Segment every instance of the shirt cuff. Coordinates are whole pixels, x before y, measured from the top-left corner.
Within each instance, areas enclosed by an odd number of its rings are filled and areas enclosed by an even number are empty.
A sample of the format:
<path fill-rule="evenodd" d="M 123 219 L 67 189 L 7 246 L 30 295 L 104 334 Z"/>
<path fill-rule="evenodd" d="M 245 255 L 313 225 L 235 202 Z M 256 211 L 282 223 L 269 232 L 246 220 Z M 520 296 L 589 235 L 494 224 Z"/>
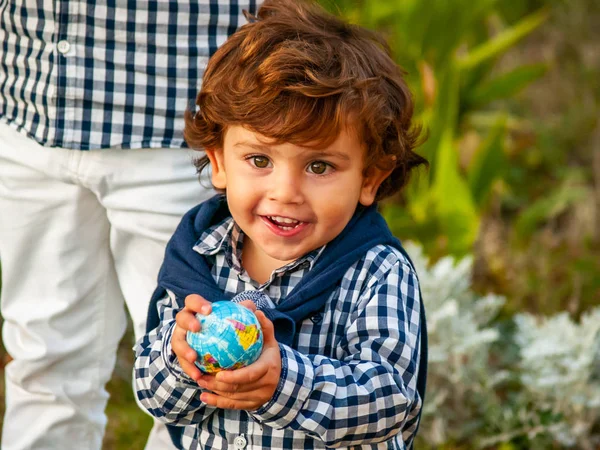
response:
<path fill-rule="evenodd" d="M 266 423 L 273 428 L 280 429 L 286 427 L 294 421 L 313 390 L 314 376 L 314 370 L 312 362 L 307 356 L 303 355 L 284 344 L 279 344 L 282 363 L 281 377 L 273 398 L 267 403 L 250 414 L 260 423 Z"/>
<path fill-rule="evenodd" d="M 175 325 L 174 321 L 165 332 L 163 336 L 163 343 L 162 356 L 164 364 L 168 371 L 175 377 L 176 381 L 183 386 L 198 389 L 200 388 L 196 381 L 187 375 L 182 369 L 177 357 L 173 352 L 171 344 L 172 335 Z"/>

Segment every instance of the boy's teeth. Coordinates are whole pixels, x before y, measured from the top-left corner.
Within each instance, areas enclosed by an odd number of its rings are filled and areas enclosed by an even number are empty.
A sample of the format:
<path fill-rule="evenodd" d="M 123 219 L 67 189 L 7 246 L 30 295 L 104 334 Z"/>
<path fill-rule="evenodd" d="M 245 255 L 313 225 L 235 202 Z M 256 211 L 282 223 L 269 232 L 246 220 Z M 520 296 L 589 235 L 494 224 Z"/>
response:
<path fill-rule="evenodd" d="M 281 223 L 291 224 L 295 224 L 299 222 L 299 221 L 293 219 L 277 216 L 269 216 L 269 218 L 273 221 Z"/>

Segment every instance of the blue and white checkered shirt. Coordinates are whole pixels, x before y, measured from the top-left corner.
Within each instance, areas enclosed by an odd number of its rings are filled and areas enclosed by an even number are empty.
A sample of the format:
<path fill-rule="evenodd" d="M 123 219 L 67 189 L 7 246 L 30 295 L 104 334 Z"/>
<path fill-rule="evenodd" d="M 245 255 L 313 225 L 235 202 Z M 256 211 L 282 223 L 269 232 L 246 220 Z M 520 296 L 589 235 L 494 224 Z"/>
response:
<path fill-rule="evenodd" d="M 405 257 L 393 247 L 379 245 L 371 249 L 349 269 L 321 312 L 303 321 L 291 347 L 281 344 L 282 370 L 280 383 L 272 400 L 255 411 L 224 410 L 203 404 L 199 399 L 202 389 L 183 372 L 171 350 L 170 343 L 177 307 L 171 294 L 158 304 L 161 321 L 160 326 L 136 343 L 135 382 L 138 397 L 149 412 L 164 422 L 185 427 L 182 442 L 186 449 L 214 449 L 237 448 L 259 449 L 312 449 L 334 447 L 393 449 L 407 449 L 413 441 L 421 400 L 416 390 L 419 356 L 420 297 L 416 275 Z M 232 219 L 228 219 L 206 231 L 193 249 L 210 258 L 212 275 L 220 288 L 233 295 L 250 290 L 260 290 L 276 304 L 283 301 L 306 272 L 311 270 L 322 249 L 316 250 L 274 272 L 268 281 L 261 285 L 250 279 L 240 264 L 243 234 Z"/>
<path fill-rule="evenodd" d="M 257 0 L 200 0 L 194 1 L 120 0 L 102 1 L 34 0 L 0 0 L 0 120 L 10 124 L 43 145 L 75 149 L 177 147 L 183 146 L 183 112 L 193 107 L 207 60 L 229 35 L 246 22 L 241 10 L 256 11 Z"/>

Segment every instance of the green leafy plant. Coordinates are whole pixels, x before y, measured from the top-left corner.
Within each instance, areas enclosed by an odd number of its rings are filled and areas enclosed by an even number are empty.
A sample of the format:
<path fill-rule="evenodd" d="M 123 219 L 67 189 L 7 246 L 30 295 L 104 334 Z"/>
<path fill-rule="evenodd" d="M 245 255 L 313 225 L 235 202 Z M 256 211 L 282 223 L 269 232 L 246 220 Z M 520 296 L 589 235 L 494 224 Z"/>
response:
<path fill-rule="evenodd" d="M 547 68 L 540 64 L 520 66 L 506 73 L 495 74 L 491 71 L 497 59 L 546 20 L 547 12 L 543 9 L 526 16 L 512 24 L 505 23 L 498 11 L 501 0 L 484 0 L 476 2 L 464 0 L 434 0 L 426 2 L 411 0 L 379 2 L 341 0 L 324 2 L 331 9 L 362 25 L 385 33 L 398 63 L 407 70 L 407 80 L 414 92 L 418 114 L 416 119 L 424 125 L 430 134 L 420 151 L 431 161 L 431 171 L 418 177 L 407 189 L 404 203 L 390 202 L 385 207 L 386 220 L 397 235 L 414 237 L 424 244 L 429 254 L 440 255 L 448 253 L 460 256 L 468 252 L 477 238 L 482 214 L 495 182 L 503 177 L 507 167 L 506 140 L 509 123 L 515 119 L 503 113 L 494 113 L 491 120 L 477 122 L 477 114 L 488 110 L 495 101 L 509 97 L 543 75 Z M 474 134 L 478 143 L 467 158 L 460 144 L 468 133 Z"/>

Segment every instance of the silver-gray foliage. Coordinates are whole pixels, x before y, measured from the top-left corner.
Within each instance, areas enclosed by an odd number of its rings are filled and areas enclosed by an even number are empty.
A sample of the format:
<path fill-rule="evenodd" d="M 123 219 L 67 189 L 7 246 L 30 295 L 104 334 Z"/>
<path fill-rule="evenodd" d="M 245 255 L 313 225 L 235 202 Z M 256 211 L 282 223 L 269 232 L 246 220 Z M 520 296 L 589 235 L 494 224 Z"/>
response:
<path fill-rule="evenodd" d="M 476 295 L 471 288 L 472 258 L 465 258 L 458 262 L 447 256 L 431 265 L 418 246 L 408 243 L 406 247 L 417 269 L 427 313 L 429 337 L 429 376 L 420 439 L 431 447 L 439 447 L 450 442 L 460 442 L 476 449 L 525 440 L 528 448 L 542 448 L 573 447 L 585 449 L 600 448 L 600 306 L 584 315 L 578 323 L 564 313 L 546 319 L 522 313 L 499 321 L 499 315 L 505 300 L 498 295 Z"/>
<path fill-rule="evenodd" d="M 548 412 L 559 420 L 549 425 L 546 431 L 561 445 L 587 449 L 600 448 L 600 435 L 593 433 L 593 426 L 600 426 L 600 308 L 596 308 L 581 317 L 578 324 L 566 313 L 561 313 L 549 318 L 540 318 L 527 314 L 520 314 L 515 317 L 517 328 L 515 339 L 520 348 L 520 377 L 523 388 L 523 395 L 528 396 L 535 404 L 538 411 Z"/>

